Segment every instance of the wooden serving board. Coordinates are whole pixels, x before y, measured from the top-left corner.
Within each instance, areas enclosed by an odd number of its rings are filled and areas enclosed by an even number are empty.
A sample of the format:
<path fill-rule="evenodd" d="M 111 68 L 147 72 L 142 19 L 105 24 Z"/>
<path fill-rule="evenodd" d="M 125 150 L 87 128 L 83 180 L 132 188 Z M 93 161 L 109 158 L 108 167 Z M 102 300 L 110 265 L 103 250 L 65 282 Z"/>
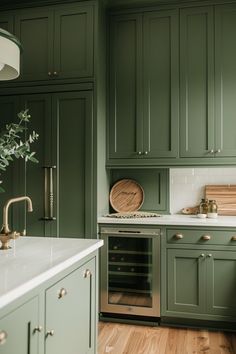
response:
<path fill-rule="evenodd" d="M 135 180 L 129 179 L 122 179 L 114 184 L 110 192 L 110 202 L 113 209 L 118 212 L 131 212 L 136 211 L 142 206 L 144 199 L 144 192 L 142 187 Z"/>
<path fill-rule="evenodd" d="M 205 188 L 205 197 L 209 200 L 216 200 L 216 202 L 218 206 L 218 214 L 221 215 L 235 216 L 236 214 L 236 185 L 206 185 Z"/>

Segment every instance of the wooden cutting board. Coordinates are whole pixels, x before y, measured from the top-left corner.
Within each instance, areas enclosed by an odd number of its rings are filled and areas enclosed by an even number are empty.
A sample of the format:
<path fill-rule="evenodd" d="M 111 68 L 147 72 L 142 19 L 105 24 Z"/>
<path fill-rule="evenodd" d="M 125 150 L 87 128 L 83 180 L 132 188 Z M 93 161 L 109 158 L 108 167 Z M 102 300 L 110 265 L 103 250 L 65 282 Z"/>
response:
<path fill-rule="evenodd" d="M 113 209 L 118 212 L 131 212 L 139 210 L 143 203 L 144 199 L 144 193 L 143 189 L 139 183 L 134 180 L 130 179 L 122 179 L 114 184 L 110 192 L 110 202 Z"/>
<path fill-rule="evenodd" d="M 216 200 L 218 207 L 218 214 L 221 215 L 235 216 L 236 214 L 236 185 L 206 185 L 205 188 L 205 197 L 209 200 Z"/>

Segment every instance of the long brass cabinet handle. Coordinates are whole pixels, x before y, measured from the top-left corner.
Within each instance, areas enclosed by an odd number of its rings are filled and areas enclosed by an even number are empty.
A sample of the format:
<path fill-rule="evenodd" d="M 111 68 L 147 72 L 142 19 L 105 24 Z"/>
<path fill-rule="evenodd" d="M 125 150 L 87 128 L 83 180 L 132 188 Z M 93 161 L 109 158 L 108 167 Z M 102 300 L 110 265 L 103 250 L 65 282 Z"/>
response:
<path fill-rule="evenodd" d="M 180 233 L 177 233 L 174 235 L 175 239 L 179 240 L 184 238 L 184 235 Z"/>
<path fill-rule="evenodd" d="M 42 217 L 42 220 L 49 221 L 56 220 L 56 217 L 54 217 L 54 194 L 53 175 L 53 170 L 56 169 L 56 166 L 43 166 L 44 170 L 44 217 Z"/>
<path fill-rule="evenodd" d="M 8 335 L 6 334 L 8 333 L 3 330 L 1 330 L 0 333 L 0 345 L 6 344 L 4 343 L 6 342 Z"/>
<path fill-rule="evenodd" d="M 202 240 L 207 241 L 211 239 L 211 236 L 209 235 L 203 235 L 202 238 Z"/>

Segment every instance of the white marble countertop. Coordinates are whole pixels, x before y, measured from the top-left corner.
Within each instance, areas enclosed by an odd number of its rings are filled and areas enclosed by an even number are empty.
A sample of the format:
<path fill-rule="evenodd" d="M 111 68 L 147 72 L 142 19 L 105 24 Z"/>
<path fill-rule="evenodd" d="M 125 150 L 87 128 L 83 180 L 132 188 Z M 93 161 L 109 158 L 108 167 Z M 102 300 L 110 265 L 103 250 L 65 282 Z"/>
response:
<path fill-rule="evenodd" d="M 236 216 L 219 216 L 215 219 L 206 218 L 202 220 L 195 215 L 181 215 L 176 214 L 172 215 L 162 215 L 159 217 L 134 218 L 125 219 L 106 217 L 98 217 L 98 223 L 105 224 L 122 224 L 143 225 L 177 225 L 188 226 L 221 227 L 236 227 Z"/>
<path fill-rule="evenodd" d="M 84 239 L 60 238 L 35 237 L 21 237 L 17 239 L 10 241 L 11 249 L 7 250 L 0 250 L 0 309 L 60 272 L 66 269 L 102 246 L 104 241 L 100 240 Z"/>

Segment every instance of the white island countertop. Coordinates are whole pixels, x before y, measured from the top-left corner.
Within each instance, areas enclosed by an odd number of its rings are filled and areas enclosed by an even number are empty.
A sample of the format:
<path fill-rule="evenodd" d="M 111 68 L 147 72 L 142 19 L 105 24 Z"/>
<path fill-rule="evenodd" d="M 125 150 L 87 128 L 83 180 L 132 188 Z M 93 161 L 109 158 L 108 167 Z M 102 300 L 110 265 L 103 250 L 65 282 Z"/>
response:
<path fill-rule="evenodd" d="M 52 277 L 76 263 L 103 245 L 103 240 L 83 239 L 36 237 L 22 237 L 10 241 L 11 250 L 0 250 L 0 308 L 1 308 L 20 297 Z"/>
<path fill-rule="evenodd" d="M 206 218 L 202 220 L 195 215 L 184 215 L 174 214 L 172 215 L 162 215 L 159 217 L 130 218 L 127 219 L 125 218 L 99 217 L 98 219 L 98 223 L 103 224 L 120 224 L 129 225 L 127 224 L 134 225 L 155 225 L 186 226 L 221 227 L 236 227 L 236 216 L 219 216 L 215 219 Z"/>

